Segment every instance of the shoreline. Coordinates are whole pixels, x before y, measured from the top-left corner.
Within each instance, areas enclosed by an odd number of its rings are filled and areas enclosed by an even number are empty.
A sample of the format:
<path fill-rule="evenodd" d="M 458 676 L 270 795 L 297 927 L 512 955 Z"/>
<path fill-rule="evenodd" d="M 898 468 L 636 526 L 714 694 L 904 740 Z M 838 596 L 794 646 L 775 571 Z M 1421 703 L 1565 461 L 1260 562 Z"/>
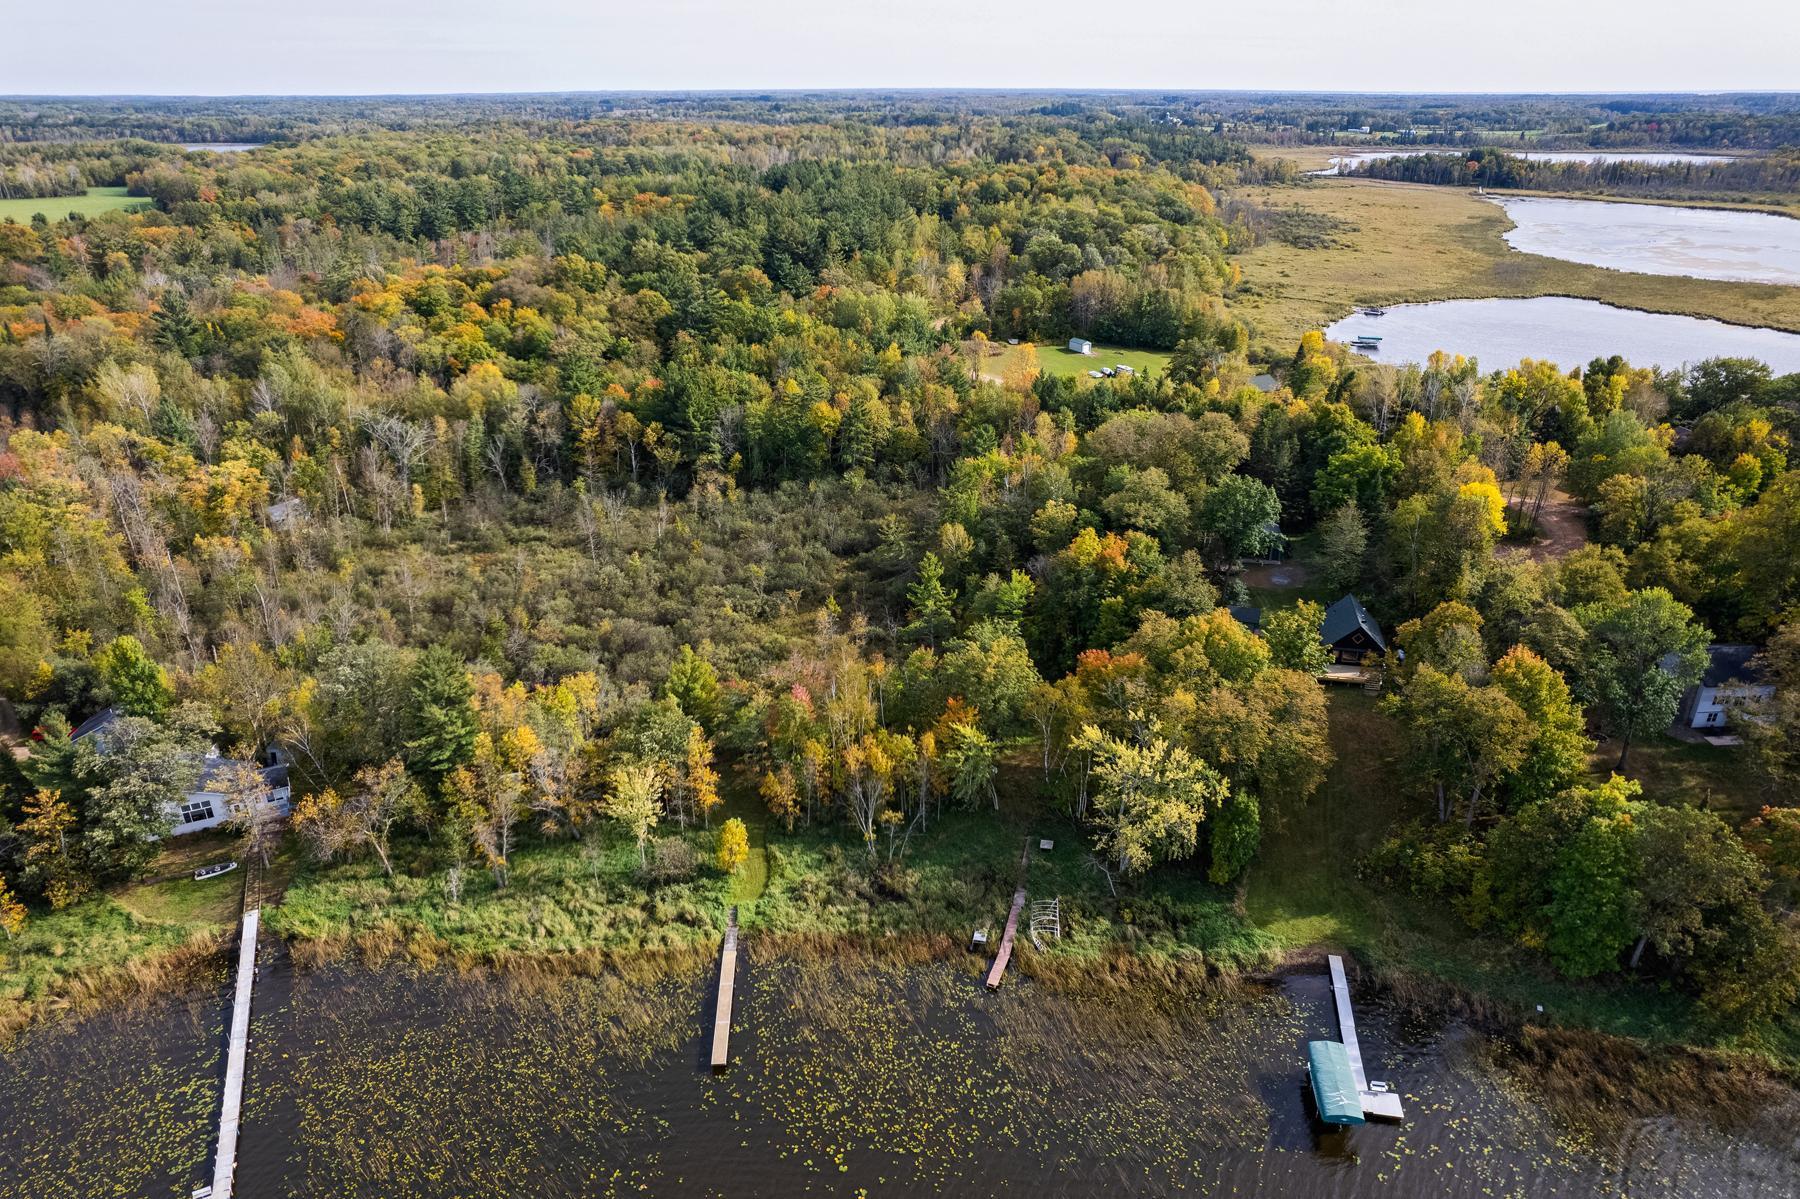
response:
<path fill-rule="evenodd" d="M 1277 986 L 1289 975 L 1320 973 L 1330 952 L 1344 955 L 1354 987 L 1365 988 L 1411 1015 L 1460 1021 L 1557 1085 L 1564 1101 L 1590 1100 L 1588 1115 L 1655 1115 L 1655 1096 L 1677 1095 L 1679 1102 L 1712 1108 L 1721 1100 L 1774 1087 L 1800 1092 L 1800 1064 L 1785 1065 L 1758 1051 L 1643 1039 L 1552 1018 L 1537 1019 L 1512 1003 L 1416 969 L 1375 964 L 1351 945 L 1324 943 L 1267 951 L 1259 961 L 1237 966 L 1199 954 L 1146 953 L 1116 946 L 1097 954 L 1042 953 L 1021 941 L 1013 963 L 1015 976 L 1065 999 L 1109 1002 L 1128 998 L 1137 1007 L 1156 1009 L 1251 988 Z M 701 977 L 716 964 L 717 943 L 710 937 L 680 947 L 562 952 L 467 954 L 421 952 L 416 941 L 397 944 L 364 936 L 297 938 L 268 934 L 297 971 L 344 967 L 375 973 L 395 971 L 483 976 L 534 993 L 579 978 L 610 978 L 644 986 L 686 975 Z M 858 934 L 789 931 L 745 936 L 749 962 L 865 960 L 887 966 L 949 965 L 977 982 L 986 967 L 986 955 L 971 954 L 952 933 Z M 78 1022 L 197 988 L 207 968 L 225 966 L 230 938 L 222 936 L 162 954 L 137 968 L 110 972 L 88 995 L 0 1031 L 0 1056 L 10 1051 L 22 1036 L 69 1019 Z M 1584 1060 L 1581 1070 L 1569 1070 L 1563 1059 L 1572 1054 Z"/>

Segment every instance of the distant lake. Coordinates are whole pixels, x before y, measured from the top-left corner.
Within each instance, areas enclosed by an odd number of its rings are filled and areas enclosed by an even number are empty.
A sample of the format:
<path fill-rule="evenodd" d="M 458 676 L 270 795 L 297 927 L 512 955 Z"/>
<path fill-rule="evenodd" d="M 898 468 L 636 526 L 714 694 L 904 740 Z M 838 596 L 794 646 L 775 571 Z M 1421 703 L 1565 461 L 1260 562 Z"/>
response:
<path fill-rule="evenodd" d="M 1504 208 L 1516 227 L 1505 235 L 1506 242 L 1519 251 L 1624 271 L 1795 286 L 1800 284 L 1800 220 L 1763 213 L 1571 199 L 1490 197 Z"/>
<path fill-rule="evenodd" d="M 259 143 L 234 143 L 216 142 L 214 143 L 182 143 L 181 148 L 187 151 L 208 151 L 222 153 L 238 153 L 245 152 L 258 148 Z"/>
<path fill-rule="evenodd" d="M 1381 336 L 1381 348 L 1370 356 L 1386 363 L 1423 363 L 1432 352 L 1441 350 L 1478 358 L 1485 369 L 1508 368 L 1524 358 L 1553 361 L 1565 369 L 1584 364 L 1596 357 L 1620 354 L 1637 367 L 1657 366 L 1670 369 L 1711 357 L 1737 356 L 1761 359 L 1779 374 L 1800 371 L 1800 334 L 1739 326 L 1685 316 L 1639 312 L 1582 299 L 1539 297 L 1447 301 L 1390 307 L 1383 317 L 1351 315 L 1325 330 L 1329 339 L 1346 342 L 1361 334 Z"/>
<path fill-rule="evenodd" d="M 1623 152 L 1581 151 L 1516 151 L 1498 147 L 1503 152 L 1515 157 L 1532 161 L 1551 162 L 1597 162 L 1604 163 L 1633 162 L 1654 165 L 1670 165 L 1679 163 L 1708 164 L 1728 162 L 1735 156 L 1697 153 L 1641 151 Z M 1435 154 L 1446 155 L 1463 153 L 1468 148 L 1441 146 L 1437 147 L 1354 152 L 1334 157 L 1330 168 L 1309 173 L 1317 175 L 1338 174 L 1370 161 Z"/>

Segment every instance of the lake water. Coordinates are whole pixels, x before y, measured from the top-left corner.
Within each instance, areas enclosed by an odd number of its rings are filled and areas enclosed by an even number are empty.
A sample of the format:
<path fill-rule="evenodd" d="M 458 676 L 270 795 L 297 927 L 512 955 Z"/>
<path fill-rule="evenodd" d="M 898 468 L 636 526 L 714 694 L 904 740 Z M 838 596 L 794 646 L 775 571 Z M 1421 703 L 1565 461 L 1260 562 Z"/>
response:
<path fill-rule="evenodd" d="M 1794 286 L 1800 284 L 1800 219 L 1753 212 L 1552 198 L 1489 198 L 1503 207 L 1515 226 L 1504 239 L 1519 251 L 1625 271 Z"/>
<path fill-rule="evenodd" d="M 1679 163 L 1706 164 L 1731 161 L 1732 156 L 1711 154 L 1643 151 L 1629 152 L 1575 151 L 1506 151 L 1511 156 L 1528 160 L 1549 162 L 1566 161 L 1611 163 L 1616 162 L 1634 162 L 1655 165 L 1669 165 Z M 1455 154 L 1461 152 L 1461 147 L 1438 147 L 1355 152 L 1334 157 L 1330 168 L 1308 173 L 1322 175 L 1338 174 L 1370 161 L 1399 157 L 1411 157 L 1429 154 Z"/>
<path fill-rule="evenodd" d="M 636 985 L 614 978 L 568 980 L 529 989 L 506 979 L 337 968 L 297 972 L 276 952 L 259 974 L 237 1180 L 239 1193 L 257 1199 L 466 1199 L 647 1194 L 662 1196 L 1288 1196 L 1405 1199 L 1577 1196 L 1763 1199 L 1800 1193 L 1800 1095 L 1775 1088 L 1737 1115 L 1667 1113 L 1640 1120 L 1559 1106 L 1516 1052 L 1449 1018 L 1405 1012 L 1362 989 L 1358 1025 L 1370 1070 L 1404 1094 L 1408 1122 L 1326 1133 L 1313 1123 L 1302 1067 L 1305 1040 L 1335 1034 L 1326 977 L 1313 970 L 1207 997 L 1068 998 L 1019 978 L 989 995 L 972 963 L 883 964 L 852 953 L 828 961 L 759 960 L 752 941 L 740 973 L 733 1067 L 718 1076 L 705 1069 L 710 974 Z M 185 1195 L 206 1170 L 217 1096 L 224 994 L 211 991 L 74 1026 L 38 1030 L 0 1060 L 0 1194 L 38 1199 Z"/>
<path fill-rule="evenodd" d="M 1539 297 L 1459 300 L 1391 307 L 1380 318 L 1355 314 L 1331 325 L 1324 333 L 1329 339 L 1346 342 L 1363 333 L 1382 337 L 1381 349 L 1370 356 L 1388 363 L 1423 362 L 1434 351 L 1442 350 L 1478 358 L 1488 370 L 1510 366 L 1525 358 L 1553 361 L 1566 368 L 1585 364 L 1596 356 L 1622 355 L 1636 367 L 1659 366 L 1672 369 L 1713 356 L 1757 357 L 1779 374 L 1800 371 L 1800 334 L 1739 326 L 1684 316 L 1639 312 L 1582 299 Z"/>
<path fill-rule="evenodd" d="M 230 143 L 219 142 L 215 143 L 181 143 L 181 148 L 187 151 L 206 151 L 222 153 L 241 153 L 256 149 L 259 144 L 255 143 Z"/>

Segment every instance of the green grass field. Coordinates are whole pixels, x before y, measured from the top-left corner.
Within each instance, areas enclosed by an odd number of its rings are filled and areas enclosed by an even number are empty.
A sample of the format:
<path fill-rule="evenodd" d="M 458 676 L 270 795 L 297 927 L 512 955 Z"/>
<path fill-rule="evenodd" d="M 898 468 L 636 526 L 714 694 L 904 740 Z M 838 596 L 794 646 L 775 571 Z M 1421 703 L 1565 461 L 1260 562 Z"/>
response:
<path fill-rule="evenodd" d="M 151 205 L 147 198 L 129 196 L 124 187 L 92 187 L 83 196 L 61 196 L 45 198 L 0 199 L 0 220 L 10 219 L 22 224 L 30 223 L 35 214 L 41 213 L 51 221 L 61 220 L 71 212 L 92 216 L 111 211 L 125 211 Z"/>
<path fill-rule="evenodd" d="M 1166 369 L 1171 356 L 1168 352 L 1102 346 L 1096 343 L 1092 356 L 1078 355 L 1067 350 L 1065 342 L 1037 344 L 1038 363 L 1042 372 L 1061 377 L 1086 377 L 1088 371 L 1123 364 L 1141 373 L 1153 372 L 1159 373 Z M 986 373 L 1003 377 L 1022 347 L 998 346 L 1003 352 L 992 359 Z"/>

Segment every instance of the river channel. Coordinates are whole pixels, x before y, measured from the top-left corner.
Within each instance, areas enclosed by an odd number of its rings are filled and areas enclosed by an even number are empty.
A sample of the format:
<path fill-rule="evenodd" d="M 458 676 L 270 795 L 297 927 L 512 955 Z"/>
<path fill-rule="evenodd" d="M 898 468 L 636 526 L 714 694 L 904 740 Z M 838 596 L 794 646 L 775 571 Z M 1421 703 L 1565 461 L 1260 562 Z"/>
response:
<path fill-rule="evenodd" d="M 1125 1004 L 1067 998 L 1023 979 L 988 995 L 972 963 L 878 964 L 863 958 L 758 961 L 753 949 L 741 972 L 733 1068 L 716 1076 L 703 1066 L 711 978 L 561 980 L 529 988 L 509 978 L 337 967 L 300 971 L 273 951 L 259 980 L 237 1182 L 239 1195 L 444 1199 L 493 1196 L 1090 1195 L 1445 1196 L 1790 1196 L 1800 1191 L 1800 1098 L 1786 1092 L 1750 1120 L 1721 1121 L 1689 1113 L 1598 1124 L 1552 1105 L 1509 1048 L 1450 1018 L 1404 1012 L 1370 993 L 1359 996 L 1359 1022 L 1368 1065 L 1405 1095 L 1407 1122 L 1325 1134 L 1313 1123 L 1301 1068 L 1304 1041 L 1335 1033 L 1325 975 L 1305 970 L 1211 996 Z M 25 1199 L 187 1195 L 208 1168 L 225 1006 L 220 985 L 97 1019 L 35 1031 L 0 1059 L 0 1194 Z"/>

